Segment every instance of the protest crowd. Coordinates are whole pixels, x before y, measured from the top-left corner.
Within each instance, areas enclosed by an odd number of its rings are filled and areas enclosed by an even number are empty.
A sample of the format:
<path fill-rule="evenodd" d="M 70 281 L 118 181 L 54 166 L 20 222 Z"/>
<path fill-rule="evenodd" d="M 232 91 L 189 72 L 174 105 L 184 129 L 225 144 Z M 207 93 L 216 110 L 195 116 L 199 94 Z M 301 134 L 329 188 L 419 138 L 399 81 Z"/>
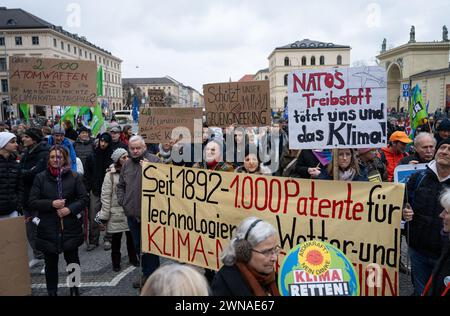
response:
<path fill-rule="evenodd" d="M 384 148 L 339 149 L 337 154 L 338 178 L 334 180 L 331 150 L 289 150 L 287 121 L 278 117 L 267 127 L 240 127 L 234 124 L 223 130 L 203 125 L 201 161 L 176 159 L 174 153 L 179 154 L 194 145 L 176 138 L 167 143 L 149 144 L 139 135 L 131 135 L 131 126 L 122 127 L 114 121 L 108 123 L 105 131 L 92 136 L 91 131 L 79 118 L 75 124 L 58 116 L 41 126 L 24 122 L 14 125 L 12 121 L 0 123 L 0 218 L 24 215 L 28 241 L 34 256 L 29 263 L 31 267 L 43 261 L 48 295 L 57 296 L 59 254 L 63 253 L 66 262 L 80 264 L 79 251 L 91 251 L 102 244 L 105 251 L 110 251 L 112 269 L 117 273 L 121 271 L 121 242 L 124 234 L 129 263 L 142 269 L 142 276 L 132 286 L 142 288 L 141 295 L 183 295 L 263 296 L 279 295 L 275 272 L 275 264 L 280 248 L 275 229 L 271 224 L 255 217 L 247 218 L 240 223 L 229 245 L 222 253 L 223 267 L 217 272 L 179 263 L 141 251 L 141 217 L 142 161 L 226 172 L 256 174 L 305 179 L 386 182 L 394 182 L 394 170 L 399 165 L 426 163 L 428 168 L 413 175 L 408 182 L 404 203 L 403 215 L 406 225 L 402 232 L 408 242 L 410 266 L 405 266 L 406 258 L 402 258 L 400 272 L 411 274 L 415 295 L 449 295 L 449 286 L 445 287 L 441 279 L 450 274 L 449 236 L 450 228 L 450 122 L 448 114 L 440 110 L 428 116 L 416 130 L 413 140 L 409 135 L 407 113 L 391 111 L 388 117 L 388 146 Z M 75 286 L 69 290 L 71 295 L 79 295 L 79 289 Z"/>

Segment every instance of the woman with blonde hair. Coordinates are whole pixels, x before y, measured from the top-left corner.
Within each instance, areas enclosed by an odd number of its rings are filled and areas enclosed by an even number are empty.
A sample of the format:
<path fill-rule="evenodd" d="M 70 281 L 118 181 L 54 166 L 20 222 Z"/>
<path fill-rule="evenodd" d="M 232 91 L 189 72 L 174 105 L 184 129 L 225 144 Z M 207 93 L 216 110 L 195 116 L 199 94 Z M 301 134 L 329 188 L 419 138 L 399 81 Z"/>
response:
<path fill-rule="evenodd" d="M 349 181 L 368 181 L 367 170 L 364 166 L 359 164 L 355 151 L 352 149 L 338 149 L 338 157 L 337 161 L 338 167 L 338 179 L 333 179 L 333 161 L 330 162 L 326 170 L 322 170 L 318 178 L 326 180 Z"/>
<path fill-rule="evenodd" d="M 149 277 L 142 289 L 141 296 L 209 296 L 209 287 L 206 278 L 194 268 L 190 266 L 182 264 L 176 264 L 174 263 L 161 266 Z"/>

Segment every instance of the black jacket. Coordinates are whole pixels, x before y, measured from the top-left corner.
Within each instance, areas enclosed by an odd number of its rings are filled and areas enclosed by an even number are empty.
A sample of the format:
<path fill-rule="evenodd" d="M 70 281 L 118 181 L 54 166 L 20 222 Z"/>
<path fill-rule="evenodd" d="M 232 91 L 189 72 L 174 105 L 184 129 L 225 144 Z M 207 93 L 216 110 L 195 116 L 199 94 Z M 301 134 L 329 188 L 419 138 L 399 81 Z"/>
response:
<path fill-rule="evenodd" d="M 106 171 L 113 162 L 111 158 L 112 152 L 111 146 L 107 146 L 106 150 L 101 150 L 98 146 L 94 151 L 86 160 L 86 168 L 84 176 L 86 188 L 89 193 L 90 189 L 96 196 L 100 196 L 103 182 L 105 177 Z"/>
<path fill-rule="evenodd" d="M 412 175 L 407 184 L 408 200 L 412 207 L 414 213 L 412 221 L 408 222 L 409 230 L 409 246 L 434 259 L 438 259 L 443 248 L 443 244 L 442 237 L 440 233 L 443 227 L 442 222 L 438 215 L 443 211 L 439 198 L 442 190 L 450 185 L 450 179 L 441 184 L 435 174 L 429 167 L 425 171 L 416 173 Z"/>
<path fill-rule="evenodd" d="M 410 162 L 414 160 L 421 164 L 425 163 L 429 163 L 431 161 L 426 161 L 422 159 L 415 153 L 415 154 L 407 156 L 403 158 L 399 161 L 398 165 L 406 165 L 410 163 Z"/>
<path fill-rule="evenodd" d="M 65 131 L 65 137 L 68 138 L 73 141 L 76 141 L 78 137 L 78 133 L 72 128 L 70 128 Z"/>
<path fill-rule="evenodd" d="M 432 282 L 429 290 L 427 295 L 432 296 L 441 296 L 444 292 L 446 288 L 444 281 L 446 277 L 450 276 L 450 243 L 447 237 L 446 245 L 439 260 L 436 265 L 432 274 Z M 447 291 L 446 296 L 450 296 L 450 291 Z"/>
<path fill-rule="evenodd" d="M 216 273 L 211 286 L 212 294 L 215 296 L 254 296 L 253 292 L 247 284 L 236 265 L 230 266 L 224 266 Z"/>
<path fill-rule="evenodd" d="M 46 169 L 47 167 L 48 158 L 50 146 L 46 143 L 41 142 L 34 147 L 25 151 L 21 159 L 20 166 L 24 187 L 24 194 L 23 205 L 26 211 L 28 209 L 28 200 L 35 176 Z"/>
<path fill-rule="evenodd" d="M 319 161 L 313 153 L 312 150 L 302 150 L 296 162 L 295 166 L 294 171 L 291 175 L 291 177 L 295 177 L 307 179 L 311 179 L 311 177 L 309 173 L 308 172 L 308 168 L 313 168 L 317 167 L 320 162 Z M 318 166 L 322 169 L 323 169 L 327 168 L 321 164 Z"/>
<path fill-rule="evenodd" d="M 20 164 L 16 160 L 16 155 L 11 155 L 6 159 L 0 154 L 0 215 L 7 215 L 15 211 L 22 212 L 23 206 L 23 184 L 22 177 L 20 173 Z"/>
<path fill-rule="evenodd" d="M 52 176 L 47 169 L 36 176 L 30 195 L 29 204 L 30 208 L 37 211 L 40 221 L 37 229 L 36 248 L 45 253 L 59 254 L 63 251 L 68 251 L 73 250 L 80 246 L 84 241 L 82 229 L 82 210 L 88 205 L 88 197 L 80 175 L 71 171 L 67 172 L 62 175 L 62 198 L 66 200 L 65 206 L 70 209 L 71 213 L 63 218 L 63 231 L 61 231 L 61 221 L 57 214 L 57 210 L 52 206 L 52 202 L 58 198 L 57 181 L 56 177 Z"/>
<path fill-rule="evenodd" d="M 73 145 L 76 155 L 81 161 L 83 165 L 83 168 L 86 168 L 86 161 L 89 156 L 93 153 L 95 148 L 93 139 L 89 139 L 88 141 L 83 141 L 79 139 L 77 139 L 77 140 Z"/>

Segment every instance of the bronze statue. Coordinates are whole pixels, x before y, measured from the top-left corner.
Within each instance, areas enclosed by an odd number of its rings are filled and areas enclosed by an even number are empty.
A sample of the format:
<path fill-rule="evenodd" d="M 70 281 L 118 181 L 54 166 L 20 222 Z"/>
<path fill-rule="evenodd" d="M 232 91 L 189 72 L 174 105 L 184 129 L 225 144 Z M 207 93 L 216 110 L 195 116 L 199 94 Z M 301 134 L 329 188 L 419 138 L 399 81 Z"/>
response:
<path fill-rule="evenodd" d="M 410 41 L 408 42 L 413 43 L 415 42 L 415 27 L 413 26 L 411 26 L 410 37 Z"/>

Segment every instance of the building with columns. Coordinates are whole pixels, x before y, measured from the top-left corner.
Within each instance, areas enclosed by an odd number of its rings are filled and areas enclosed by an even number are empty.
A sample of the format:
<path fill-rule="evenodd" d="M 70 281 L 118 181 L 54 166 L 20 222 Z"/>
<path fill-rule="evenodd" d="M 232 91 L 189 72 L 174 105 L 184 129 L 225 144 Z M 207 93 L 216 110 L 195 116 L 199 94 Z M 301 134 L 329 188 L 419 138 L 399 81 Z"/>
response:
<path fill-rule="evenodd" d="M 105 113 L 123 108 L 121 64 L 122 60 L 114 56 L 110 52 L 95 45 L 82 36 L 65 31 L 61 26 L 56 26 L 37 17 L 32 14 L 21 9 L 9 9 L 5 7 L 0 7 L 0 62 L 1 98 L 2 104 L 0 114 L 0 119 L 4 121 L 11 112 L 16 117 L 20 116 L 17 105 L 9 105 L 8 82 L 8 56 L 15 56 L 70 59 L 75 60 L 91 60 L 96 62 L 98 67 L 103 66 L 103 96 L 98 97 L 98 101 L 103 107 Z M 31 114 L 49 117 L 52 113 L 50 106 L 35 105 L 31 107 Z"/>
<path fill-rule="evenodd" d="M 425 104 L 429 102 L 429 112 L 432 113 L 438 108 L 450 108 L 450 76 L 449 59 L 450 45 L 447 28 L 444 26 L 442 32 L 442 39 L 436 41 L 424 42 L 416 42 L 415 37 L 415 29 L 413 25 L 410 31 L 410 39 L 408 43 L 386 50 L 387 40 L 384 39 L 381 51 L 377 58 L 381 66 L 385 67 L 387 71 L 388 87 L 388 108 L 395 108 L 397 111 L 401 109 L 408 110 L 408 97 L 403 95 L 403 89 L 404 85 L 409 85 L 412 89 L 417 83 L 422 91 Z"/>
<path fill-rule="evenodd" d="M 326 68 L 346 67 L 350 67 L 350 53 L 351 47 L 346 45 L 340 45 L 304 39 L 287 45 L 275 48 L 269 56 L 269 73 L 268 77 L 270 82 L 271 106 L 273 110 L 278 111 L 283 110 L 288 102 L 287 78 L 289 73 L 294 70 L 302 70 Z M 258 71 L 257 77 L 260 76 Z M 259 72 L 264 73 L 264 70 Z"/>

